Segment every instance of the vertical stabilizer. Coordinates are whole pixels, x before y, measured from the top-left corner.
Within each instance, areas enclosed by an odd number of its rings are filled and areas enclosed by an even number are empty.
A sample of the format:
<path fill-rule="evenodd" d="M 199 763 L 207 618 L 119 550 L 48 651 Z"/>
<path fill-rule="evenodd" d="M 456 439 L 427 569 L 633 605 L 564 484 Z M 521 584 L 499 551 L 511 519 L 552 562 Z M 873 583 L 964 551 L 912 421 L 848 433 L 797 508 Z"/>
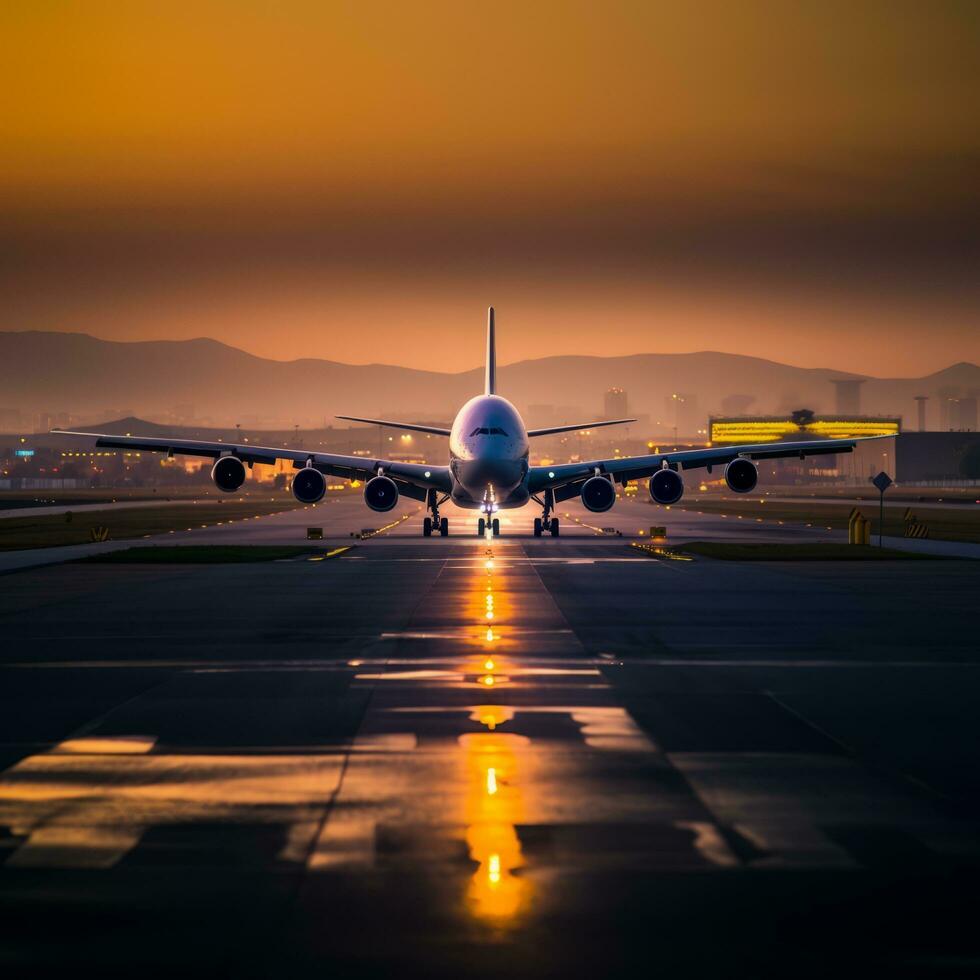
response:
<path fill-rule="evenodd" d="M 485 384 L 485 395 L 495 394 L 496 378 L 495 322 L 493 306 L 488 311 L 486 365 Z"/>

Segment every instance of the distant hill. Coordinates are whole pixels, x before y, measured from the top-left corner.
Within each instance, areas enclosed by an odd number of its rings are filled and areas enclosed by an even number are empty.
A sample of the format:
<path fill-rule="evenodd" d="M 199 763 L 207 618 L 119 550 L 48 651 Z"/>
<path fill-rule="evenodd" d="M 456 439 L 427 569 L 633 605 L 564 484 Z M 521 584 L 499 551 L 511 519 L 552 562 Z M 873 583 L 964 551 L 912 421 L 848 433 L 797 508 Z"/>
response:
<path fill-rule="evenodd" d="M 448 374 L 384 365 L 352 365 L 315 359 L 280 362 L 263 359 L 210 339 L 124 343 L 100 340 L 84 334 L 30 331 L 0 333 L 0 409 L 15 409 L 25 414 L 69 412 L 76 417 L 118 417 L 125 412 L 169 422 L 189 406 L 195 417 L 215 424 L 320 425 L 337 413 L 444 420 L 482 385 L 482 370 Z M 834 408 L 833 378 L 863 377 L 827 368 L 803 369 L 758 358 L 715 352 L 685 354 L 641 354 L 625 357 L 558 356 L 506 365 L 499 369 L 499 389 L 524 412 L 531 403 L 578 408 L 584 421 L 601 415 L 604 390 L 614 386 L 626 388 L 633 413 L 649 413 L 655 423 L 664 413 L 664 399 L 674 392 L 695 396 L 700 415 L 722 411 L 726 397 L 748 396 L 753 414 L 804 408 L 827 412 Z M 868 379 L 862 390 L 862 411 L 914 417 L 914 396 L 980 392 L 980 366 L 961 362 L 927 377 L 911 379 Z"/>

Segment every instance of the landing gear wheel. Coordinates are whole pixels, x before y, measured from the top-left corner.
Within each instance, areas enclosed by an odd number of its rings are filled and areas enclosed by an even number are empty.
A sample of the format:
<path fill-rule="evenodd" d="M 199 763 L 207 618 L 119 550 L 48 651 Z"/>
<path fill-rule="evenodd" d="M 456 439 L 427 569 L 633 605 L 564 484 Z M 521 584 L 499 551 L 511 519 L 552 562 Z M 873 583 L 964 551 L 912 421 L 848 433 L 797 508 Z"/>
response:
<path fill-rule="evenodd" d="M 481 537 L 485 536 L 486 528 L 486 521 L 482 516 L 478 521 L 478 525 L 477 534 Z"/>
<path fill-rule="evenodd" d="M 494 518 L 492 522 L 492 532 L 494 537 L 499 536 L 500 532 L 500 526 L 499 519 Z"/>
<path fill-rule="evenodd" d="M 432 532 L 432 521 L 430 517 L 425 517 L 423 521 L 423 536 L 427 537 L 431 536 Z"/>
<path fill-rule="evenodd" d="M 533 532 L 535 537 L 542 537 L 542 518 L 535 518 L 533 524 Z"/>
<path fill-rule="evenodd" d="M 558 518 L 552 518 L 550 522 L 550 532 L 553 537 L 558 537 L 560 532 L 560 524 Z"/>
<path fill-rule="evenodd" d="M 448 518 L 442 517 L 439 523 L 439 531 L 440 535 L 444 537 L 448 536 Z"/>

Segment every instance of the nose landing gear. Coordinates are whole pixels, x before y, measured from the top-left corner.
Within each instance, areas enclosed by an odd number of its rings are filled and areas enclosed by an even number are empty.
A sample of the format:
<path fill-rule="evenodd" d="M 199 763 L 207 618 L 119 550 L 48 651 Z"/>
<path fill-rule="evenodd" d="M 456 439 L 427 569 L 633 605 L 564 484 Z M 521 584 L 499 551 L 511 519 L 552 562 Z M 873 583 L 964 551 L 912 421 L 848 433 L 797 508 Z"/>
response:
<path fill-rule="evenodd" d="M 478 520 L 477 529 L 477 533 L 478 537 L 484 537 L 488 528 L 494 537 L 500 536 L 500 523 L 498 518 L 494 518 L 490 520 L 481 516 Z"/>
<path fill-rule="evenodd" d="M 554 537 L 559 536 L 560 530 L 560 522 L 558 517 L 544 519 L 538 518 L 534 518 L 534 537 L 541 537 L 544 532 L 548 532 Z"/>

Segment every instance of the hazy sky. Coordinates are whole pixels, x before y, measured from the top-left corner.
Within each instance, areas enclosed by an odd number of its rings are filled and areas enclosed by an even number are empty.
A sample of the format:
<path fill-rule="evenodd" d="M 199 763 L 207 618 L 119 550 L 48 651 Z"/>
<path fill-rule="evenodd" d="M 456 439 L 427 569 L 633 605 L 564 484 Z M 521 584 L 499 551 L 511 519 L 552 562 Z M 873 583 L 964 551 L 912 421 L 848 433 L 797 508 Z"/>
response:
<path fill-rule="evenodd" d="M 457 370 L 480 363 L 485 305 L 497 305 L 504 361 L 555 354 L 719 349 L 876 374 L 922 374 L 958 360 L 980 361 L 980 5 L 974 2 L 724 2 L 352 3 L 215 0 L 190 4 L 9 1 L 0 11 L 0 329 L 74 329 L 113 339 L 214 337 L 266 356 L 388 362 Z"/>

